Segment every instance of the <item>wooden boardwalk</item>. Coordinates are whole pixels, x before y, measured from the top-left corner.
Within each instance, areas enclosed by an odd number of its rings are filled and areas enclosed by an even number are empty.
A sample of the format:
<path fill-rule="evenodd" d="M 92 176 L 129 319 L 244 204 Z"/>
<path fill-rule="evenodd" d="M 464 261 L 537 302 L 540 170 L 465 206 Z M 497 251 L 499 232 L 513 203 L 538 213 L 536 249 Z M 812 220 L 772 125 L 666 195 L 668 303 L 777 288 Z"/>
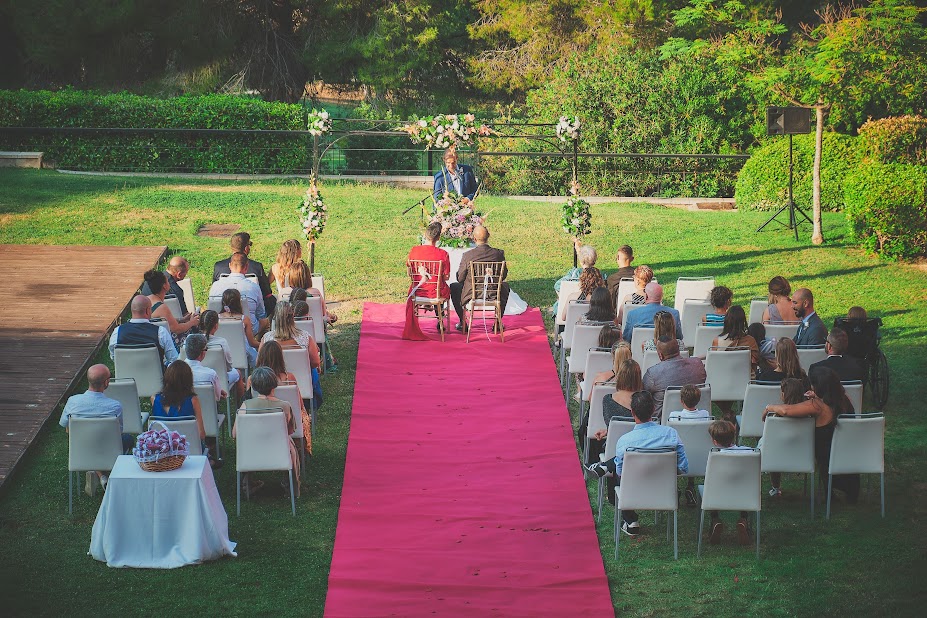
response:
<path fill-rule="evenodd" d="M 98 247 L 76 246 L 0 245 L 0 261 L 4 269 L 3 283 L 0 287 L 0 489 L 4 484 L 46 421 L 72 386 L 76 386 L 99 348 L 141 284 L 144 271 L 154 267 L 166 252 L 167 247 Z"/>

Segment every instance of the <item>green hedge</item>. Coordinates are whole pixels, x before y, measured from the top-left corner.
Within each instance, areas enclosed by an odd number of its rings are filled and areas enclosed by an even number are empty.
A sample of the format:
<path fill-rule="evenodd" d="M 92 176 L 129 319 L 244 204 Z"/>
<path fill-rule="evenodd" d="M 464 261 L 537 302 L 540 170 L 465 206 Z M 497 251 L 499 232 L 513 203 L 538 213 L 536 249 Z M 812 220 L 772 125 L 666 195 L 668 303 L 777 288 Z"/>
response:
<path fill-rule="evenodd" d="M 86 135 L 38 133 L 29 135 L 0 133 L 0 150 L 36 150 L 45 152 L 45 158 L 59 166 L 73 169 L 200 172 L 283 173 L 310 169 L 311 143 L 307 137 L 259 136 L 199 136 L 187 134 L 110 134 Z M 110 94 L 66 90 L 58 92 L 38 91 L 0 91 L 0 127 L 83 127 L 305 130 L 305 112 L 301 106 L 223 95 L 187 96 L 168 99 L 149 98 L 125 93 Z"/>
<path fill-rule="evenodd" d="M 865 122 L 859 130 L 859 135 L 863 154 L 876 163 L 902 163 L 918 165 L 927 165 L 927 118 L 919 116 L 900 116 Z"/>
<path fill-rule="evenodd" d="M 927 255 L 927 168 L 904 164 L 884 164 L 866 161 L 845 179 L 845 194 L 846 210 L 851 236 L 862 243 L 868 249 L 891 259 L 917 257 Z"/>
<path fill-rule="evenodd" d="M 762 146 L 755 150 L 738 175 L 735 194 L 738 209 L 773 210 L 787 204 L 789 143 L 788 137 L 771 138 Z M 826 210 L 840 210 L 844 207 L 843 180 L 859 164 L 861 154 L 857 138 L 833 133 L 824 133 L 821 174 L 821 207 Z M 794 136 L 793 158 L 794 162 L 794 175 L 793 190 L 795 203 L 806 210 L 812 207 L 812 175 L 814 155 L 814 134 Z"/>

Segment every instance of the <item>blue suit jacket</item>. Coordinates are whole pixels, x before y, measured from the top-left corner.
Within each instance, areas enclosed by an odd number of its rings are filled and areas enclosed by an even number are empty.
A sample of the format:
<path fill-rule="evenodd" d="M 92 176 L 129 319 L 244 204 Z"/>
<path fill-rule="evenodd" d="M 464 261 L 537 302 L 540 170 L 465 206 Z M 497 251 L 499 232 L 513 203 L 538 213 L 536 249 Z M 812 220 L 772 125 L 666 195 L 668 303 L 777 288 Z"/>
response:
<path fill-rule="evenodd" d="M 478 188 L 475 175 L 472 167 L 468 165 L 459 165 L 458 170 L 461 180 L 461 196 L 473 199 Z M 434 175 L 434 189 L 433 194 L 435 200 L 440 200 L 445 192 L 456 192 L 452 181 L 446 167 L 442 167 L 442 169 Z"/>

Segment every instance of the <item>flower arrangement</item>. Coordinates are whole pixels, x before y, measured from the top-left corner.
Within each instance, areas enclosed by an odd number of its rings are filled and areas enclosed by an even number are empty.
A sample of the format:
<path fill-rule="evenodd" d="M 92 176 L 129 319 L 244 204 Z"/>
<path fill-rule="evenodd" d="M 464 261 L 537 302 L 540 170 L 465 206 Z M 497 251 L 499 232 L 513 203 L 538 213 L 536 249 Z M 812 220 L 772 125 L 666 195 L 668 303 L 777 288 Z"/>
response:
<path fill-rule="evenodd" d="M 590 204 L 579 196 L 578 193 L 570 196 L 562 208 L 562 212 L 561 223 L 565 232 L 578 239 L 583 236 L 591 233 L 591 219 Z"/>
<path fill-rule="evenodd" d="M 557 136 L 561 141 L 565 142 L 569 140 L 575 140 L 579 138 L 580 120 L 575 116 L 571 117 L 565 116 L 561 116 L 556 126 L 556 132 Z"/>
<path fill-rule="evenodd" d="M 327 207 L 317 185 L 315 177 L 311 177 L 309 187 L 297 209 L 300 214 L 300 223 L 308 241 L 313 242 L 319 238 L 324 230 L 325 225 L 327 218 Z"/>
<path fill-rule="evenodd" d="M 473 241 L 473 232 L 475 227 L 483 224 L 485 218 L 474 209 L 473 202 L 464 203 L 462 197 L 452 193 L 448 193 L 435 204 L 434 211 L 429 223 L 440 222 L 442 226 L 441 245 L 445 247 L 456 247 L 461 248 L 470 246 Z"/>
<path fill-rule="evenodd" d="M 185 456 L 189 454 L 188 444 L 185 436 L 175 431 L 151 429 L 137 436 L 136 445 L 133 449 L 133 455 L 138 462 L 151 462 L 172 456 Z"/>
<path fill-rule="evenodd" d="M 491 128 L 484 124 L 477 127 L 474 114 L 440 114 L 436 116 L 424 117 L 401 126 L 396 129 L 408 133 L 414 144 L 424 143 L 428 149 L 436 148 L 443 149 L 462 143 L 469 143 L 473 136 L 487 136 L 495 133 Z"/>
<path fill-rule="evenodd" d="M 321 111 L 314 109 L 308 114 L 307 128 L 310 134 L 314 136 L 319 136 L 329 132 L 332 127 L 332 121 L 328 112 L 323 109 Z"/>

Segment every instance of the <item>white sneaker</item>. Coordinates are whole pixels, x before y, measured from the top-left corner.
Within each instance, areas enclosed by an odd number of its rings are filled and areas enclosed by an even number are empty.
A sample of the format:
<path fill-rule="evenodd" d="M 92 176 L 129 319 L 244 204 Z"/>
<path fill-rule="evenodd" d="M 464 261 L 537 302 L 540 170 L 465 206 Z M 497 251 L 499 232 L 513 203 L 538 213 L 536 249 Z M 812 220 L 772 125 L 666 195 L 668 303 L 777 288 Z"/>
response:
<path fill-rule="evenodd" d="M 774 487 L 769 490 L 768 495 L 771 497 L 781 497 L 782 495 L 782 490 L 779 488 Z"/>
<path fill-rule="evenodd" d="M 637 536 L 640 532 L 640 527 L 638 521 L 636 521 L 629 523 L 624 521 L 621 528 L 622 532 L 632 537 Z"/>

